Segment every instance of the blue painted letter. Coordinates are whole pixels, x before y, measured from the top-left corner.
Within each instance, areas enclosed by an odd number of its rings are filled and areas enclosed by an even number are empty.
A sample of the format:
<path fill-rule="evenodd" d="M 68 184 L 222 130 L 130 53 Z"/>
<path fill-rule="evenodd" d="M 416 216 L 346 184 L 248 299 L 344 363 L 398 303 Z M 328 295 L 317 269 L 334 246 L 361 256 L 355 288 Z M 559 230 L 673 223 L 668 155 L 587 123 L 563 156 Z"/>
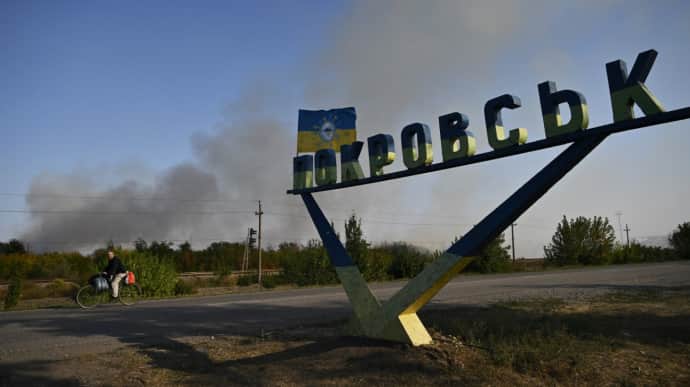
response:
<path fill-rule="evenodd" d="M 320 186 L 322 185 L 335 184 L 337 181 L 337 172 L 335 151 L 332 149 L 321 149 L 316 152 L 314 156 L 315 170 L 315 183 Z"/>
<path fill-rule="evenodd" d="M 632 70 L 628 76 L 627 71 L 627 67 L 625 62 L 621 60 L 614 61 L 606 64 L 608 80 L 611 97 L 614 120 L 616 122 L 627 120 L 634 119 L 634 113 L 633 108 L 636 103 L 644 113 L 646 115 L 656 114 L 664 111 L 664 109 L 659 101 L 644 84 L 658 53 L 654 49 L 639 53 Z"/>
<path fill-rule="evenodd" d="M 403 160 L 405 165 L 409 169 L 430 165 L 433 161 L 433 151 L 431 139 L 431 133 L 428 126 L 420 123 L 413 123 L 403 128 L 401 135 L 401 143 L 403 150 Z M 413 139 L 416 135 L 417 147 L 413 144 Z"/>
<path fill-rule="evenodd" d="M 391 164 L 395 158 L 394 141 L 392 136 L 387 134 L 378 134 L 368 138 L 368 147 L 370 166 L 370 176 L 379 176 L 383 174 L 383 166 Z"/>
<path fill-rule="evenodd" d="M 555 82 L 549 81 L 538 84 L 539 94 L 546 138 L 586 129 L 589 123 L 588 111 L 585 98 L 581 93 L 571 90 L 564 90 L 558 91 Z M 571 118 L 567 124 L 563 125 L 558 104 L 566 103 L 570 106 Z"/>
<path fill-rule="evenodd" d="M 460 113 L 454 112 L 439 117 L 439 125 L 442 144 L 442 154 L 444 162 L 453 159 L 471 156 L 475 154 L 476 148 L 476 141 L 472 133 L 466 130 L 469 124 L 469 121 L 466 115 Z"/>
<path fill-rule="evenodd" d="M 349 145 L 341 145 L 340 149 L 341 155 L 341 181 L 343 182 L 365 178 L 360 164 L 358 158 L 363 147 L 364 143 L 360 141 L 356 141 Z"/>
<path fill-rule="evenodd" d="M 313 155 L 302 155 L 293 158 L 293 189 L 304 189 L 312 187 L 313 163 Z"/>
<path fill-rule="evenodd" d="M 527 139 L 527 129 L 523 128 L 517 128 L 509 131 L 509 136 L 506 137 L 501 116 L 501 111 L 503 108 L 514 109 L 520 107 L 521 103 L 520 99 L 516 96 L 505 94 L 496 98 L 490 100 L 485 104 L 484 111 L 487 130 L 487 134 L 490 146 L 496 150 L 515 145 L 520 145 L 525 143 Z"/>

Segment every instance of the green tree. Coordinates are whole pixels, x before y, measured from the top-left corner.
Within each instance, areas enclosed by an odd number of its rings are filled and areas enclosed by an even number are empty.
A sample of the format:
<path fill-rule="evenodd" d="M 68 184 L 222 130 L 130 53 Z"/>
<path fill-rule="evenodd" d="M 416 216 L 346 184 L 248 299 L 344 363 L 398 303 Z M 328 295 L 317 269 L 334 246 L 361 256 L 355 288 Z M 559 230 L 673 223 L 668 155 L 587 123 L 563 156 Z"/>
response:
<path fill-rule="evenodd" d="M 174 257 L 173 243 L 164 240 L 159 242 L 154 240 L 148 247 L 148 250 L 152 255 L 163 258 L 169 258 Z"/>
<path fill-rule="evenodd" d="M 177 264 L 178 269 L 183 272 L 192 271 L 195 269 L 195 262 L 194 253 L 192 249 L 191 245 L 187 240 L 185 242 L 179 245 Z"/>
<path fill-rule="evenodd" d="M 0 242 L 0 254 L 26 254 L 26 249 L 23 243 L 17 239 L 12 239 L 5 243 Z"/>
<path fill-rule="evenodd" d="M 223 241 L 212 243 L 197 255 L 204 260 L 198 264 L 199 270 L 213 271 L 220 276 L 230 274 L 231 270 L 236 270 L 240 268 L 244 250 L 244 243 L 233 243 Z M 249 264 L 250 268 L 256 268 L 257 260 L 250 257 Z"/>
<path fill-rule="evenodd" d="M 14 262 L 10 268 L 10 275 L 7 293 L 6 292 L 4 303 L 4 308 L 8 309 L 12 308 L 17 305 L 22 293 L 25 274 L 24 272 L 25 268 L 20 262 Z"/>
<path fill-rule="evenodd" d="M 504 234 L 501 233 L 484 247 L 480 252 L 480 254 L 468 265 L 467 270 L 483 273 L 488 273 L 505 272 L 510 271 L 510 255 L 508 252 L 510 245 L 504 245 L 505 241 Z"/>
<path fill-rule="evenodd" d="M 6 295 L 5 294 L 4 307 L 6 309 L 11 309 L 17 305 L 22 293 L 23 287 L 23 280 L 20 276 L 15 276 L 10 278 Z"/>
<path fill-rule="evenodd" d="M 393 242 L 395 243 L 385 244 L 377 248 L 388 252 L 393 257 L 388 270 L 388 275 L 393 278 L 412 278 L 421 272 L 427 263 L 433 261 L 434 255 L 427 250 L 420 248 L 404 242 Z"/>
<path fill-rule="evenodd" d="M 134 242 L 135 250 L 138 252 L 144 252 L 148 250 L 148 245 L 146 241 L 142 238 L 140 237 Z"/>
<path fill-rule="evenodd" d="M 328 258 L 325 250 L 320 241 L 316 240 L 310 240 L 305 248 L 293 243 L 284 243 L 279 246 L 278 253 L 281 258 L 282 274 L 283 280 L 301 286 L 337 283 L 337 277 L 335 271 Z"/>
<path fill-rule="evenodd" d="M 673 231 L 669 238 L 669 241 L 674 251 L 677 258 L 684 259 L 690 259 L 690 222 L 686 222 L 678 226 L 677 229 Z"/>
<path fill-rule="evenodd" d="M 615 233 L 607 218 L 597 217 L 591 219 L 580 216 L 569 220 L 564 215 L 562 220 L 559 224 L 550 244 L 544 248 L 546 263 L 558 265 L 579 264 L 587 265 L 594 264 L 605 264 L 610 263 L 614 247 Z"/>
<path fill-rule="evenodd" d="M 363 273 L 364 278 L 368 281 L 383 281 L 389 278 L 389 273 L 393 260 L 393 255 L 387 250 L 379 248 L 372 248 L 367 250 L 366 263 L 366 269 Z"/>
<path fill-rule="evenodd" d="M 364 239 L 361 224 L 361 219 L 356 217 L 357 216 L 353 213 L 345 223 L 345 228 L 346 240 L 345 247 L 348 253 L 363 274 L 367 273 L 369 269 L 367 263 L 367 253 L 369 245 L 367 241 Z"/>

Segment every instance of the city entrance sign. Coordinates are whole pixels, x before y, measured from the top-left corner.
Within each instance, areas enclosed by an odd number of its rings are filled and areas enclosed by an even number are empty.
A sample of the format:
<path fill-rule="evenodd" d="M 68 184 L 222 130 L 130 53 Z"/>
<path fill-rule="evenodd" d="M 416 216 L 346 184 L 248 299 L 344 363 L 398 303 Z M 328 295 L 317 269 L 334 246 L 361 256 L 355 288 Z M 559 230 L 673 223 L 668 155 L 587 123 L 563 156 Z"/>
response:
<path fill-rule="evenodd" d="M 301 196 L 327 251 L 331 261 L 354 309 L 350 327 L 354 333 L 370 337 L 421 345 L 431 343 L 431 337 L 415 312 L 422 307 L 490 241 L 502 232 L 571 170 L 610 134 L 690 118 L 690 107 L 667 112 L 645 83 L 657 55 L 654 49 L 639 54 L 630 73 L 621 59 L 606 65 L 613 115 L 613 123 L 589 129 L 588 110 L 584 95 L 572 90 L 557 90 L 555 83 L 550 81 L 539 84 L 538 89 L 546 138 L 527 143 L 527 128 L 517 128 L 505 133 L 500 110 L 518 108 L 521 104 L 518 97 L 506 93 L 485 103 L 484 114 L 488 139 L 493 151 L 477 154 L 475 136 L 467 130 L 469 122 L 464 114 L 456 112 L 439 117 L 439 128 L 442 141 L 442 161 L 435 165 L 429 127 L 418 122 L 405 126 L 401 134 L 405 170 L 385 174 L 383 168 L 395 160 L 394 138 L 387 134 L 377 134 L 367 139 L 370 177 L 365 177 L 358 159 L 365 143 L 358 141 L 340 146 L 341 160 L 341 182 L 337 182 L 336 152 L 332 149 L 319 149 L 312 155 L 298 155 L 293 160 L 293 187 L 288 193 Z M 375 297 L 313 197 L 312 193 L 378 182 L 506 157 L 571 143 L 567 148 L 477 224 L 466 234 L 386 302 L 381 302 Z M 563 124 L 559 109 L 560 104 L 567 104 L 571 114 L 569 122 Z M 633 109 L 636 104 L 645 115 L 635 119 Z"/>

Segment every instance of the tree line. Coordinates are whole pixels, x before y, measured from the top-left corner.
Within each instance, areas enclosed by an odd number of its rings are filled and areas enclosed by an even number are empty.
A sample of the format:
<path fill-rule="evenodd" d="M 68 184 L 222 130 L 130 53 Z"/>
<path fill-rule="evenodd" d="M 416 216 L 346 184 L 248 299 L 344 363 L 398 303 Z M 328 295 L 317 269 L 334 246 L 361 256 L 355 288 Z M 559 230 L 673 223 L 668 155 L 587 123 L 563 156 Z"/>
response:
<path fill-rule="evenodd" d="M 647 246 L 634 241 L 628 244 L 616 243 L 615 232 L 608 219 L 596 216 L 592 218 L 580 217 L 569 219 L 565 215 L 558 225 L 549 245 L 544 248 L 544 254 L 545 264 L 562 266 L 567 265 L 594 265 L 617 264 L 644 262 L 656 262 L 683 259 L 690 259 L 690 222 L 682 223 L 669 235 L 668 240 L 670 247 Z"/>
<path fill-rule="evenodd" d="M 92 274 L 100 272 L 107 262 L 106 253 L 108 248 L 114 248 L 129 270 L 136 272 L 147 295 L 160 296 L 190 292 L 177 278 L 177 273 L 195 271 L 214 272 L 221 278 L 241 269 L 245 244 L 237 242 L 215 242 L 203 249 L 194 250 L 188 241 L 176 246 L 173 242 L 136 240 L 133 249 L 126 249 L 111 243 L 86 255 L 76 252 L 50 252 L 37 254 L 28 251 L 21 241 L 15 239 L 0 243 L 0 280 L 20 281 L 24 279 L 67 279 L 83 284 Z M 597 217 L 590 218 L 580 217 L 569 219 L 564 216 L 558 224 L 550 243 L 544 247 L 544 264 L 557 266 L 572 265 L 597 265 L 617 263 L 662 261 L 676 259 L 690 259 L 690 221 L 678 226 L 669 237 L 670 248 L 647 246 L 634 242 L 628 246 L 616 243 L 614 230 L 607 218 Z M 345 248 L 367 281 L 382 281 L 414 277 L 443 252 L 423 248 L 404 242 L 392 242 L 374 245 L 365 239 L 361 220 L 353 213 L 345 222 Z M 339 282 L 321 241 L 315 239 L 304 244 L 285 242 L 276 247 L 262 250 L 262 269 L 280 269 L 281 275 L 265 277 L 264 286 L 271 287 L 280 284 L 295 284 L 299 286 L 333 284 Z M 504 236 L 500 234 L 483 248 L 464 271 L 484 273 L 513 271 L 520 268 L 511 262 Z M 249 259 L 249 270 L 257 270 L 257 259 Z M 249 277 L 241 281 L 250 283 L 256 279 Z M 252 248 L 250 257 L 256 257 L 256 250 Z"/>

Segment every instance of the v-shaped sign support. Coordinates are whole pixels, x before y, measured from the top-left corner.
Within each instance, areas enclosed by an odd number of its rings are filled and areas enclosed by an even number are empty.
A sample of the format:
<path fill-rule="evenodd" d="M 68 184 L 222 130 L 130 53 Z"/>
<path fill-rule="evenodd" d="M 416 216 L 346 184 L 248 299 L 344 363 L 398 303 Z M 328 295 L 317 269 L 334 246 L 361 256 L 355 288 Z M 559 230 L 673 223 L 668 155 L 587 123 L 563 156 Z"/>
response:
<path fill-rule="evenodd" d="M 398 292 L 385 302 L 381 302 L 373 295 L 361 273 L 348 254 L 310 192 L 300 194 L 318 231 L 332 263 L 354 309 L 352 323 L 355 333 L 370 337 L 418 345 L 431 343 L 431 337 L 417 315 L 417 311 L 439 292 L 458 272 L 462 270 L 483 247 L 502 232 L 572 169 L 609 135 L 609 133 L 593 133 L 577 140 L 573 143 L 454 244 L 442 255 L 424 269 L 421 273 L 411 280 Z"/>

